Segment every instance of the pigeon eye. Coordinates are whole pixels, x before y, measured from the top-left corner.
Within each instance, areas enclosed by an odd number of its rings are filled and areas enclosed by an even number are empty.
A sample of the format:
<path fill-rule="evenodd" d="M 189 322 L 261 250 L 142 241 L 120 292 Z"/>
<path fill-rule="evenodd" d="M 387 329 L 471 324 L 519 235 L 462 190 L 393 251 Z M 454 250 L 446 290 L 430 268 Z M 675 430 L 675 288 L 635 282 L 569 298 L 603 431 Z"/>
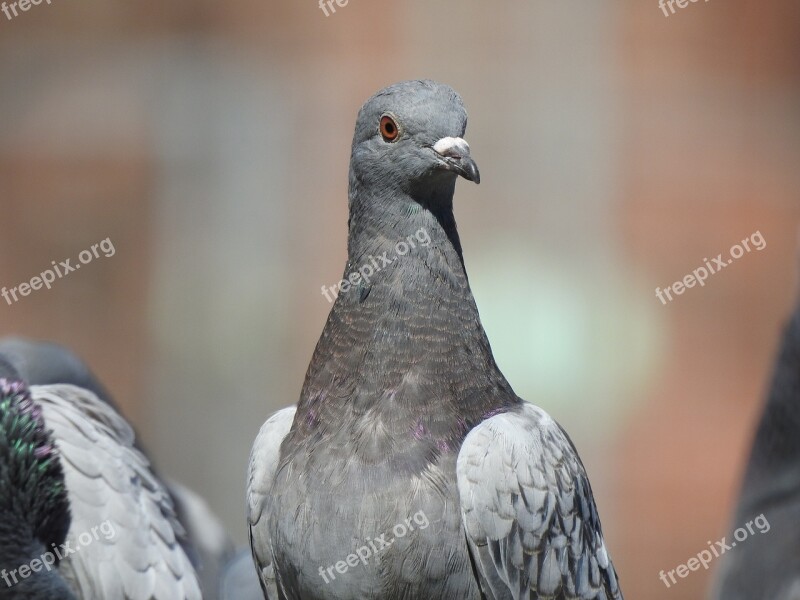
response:
<path fill-rule="evenodd" d="M 398 138 L 399 132 L 399 128 L 393 119 L 387 115 L 381 116 L 380 125 L 380 132 L 385 142 L 393 142 Z"/>

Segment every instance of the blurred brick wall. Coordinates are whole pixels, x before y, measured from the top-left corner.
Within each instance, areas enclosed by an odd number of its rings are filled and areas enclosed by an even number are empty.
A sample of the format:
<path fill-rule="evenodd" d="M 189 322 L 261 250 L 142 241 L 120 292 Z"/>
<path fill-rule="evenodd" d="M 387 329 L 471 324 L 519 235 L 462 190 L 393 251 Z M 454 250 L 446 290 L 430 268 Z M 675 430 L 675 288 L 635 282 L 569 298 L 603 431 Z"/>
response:
<path fill-rule="evenodd" d="M 743 466 L 763 397 L 782 322 L 793 304 L 798 270 L 795 263 L 800 206 L 800 4 L 791 0 L 757 4 L 740 1 L 695 3 L 666 18 L 655 2 L 628 2 L 620 33 L 626 88 L 625 199 L 618 214 L 624 241 L 653 284 L 664 288 L 738 242 L 759 229 L 768 244 L 764 250 L 745 255 L 707 280 L 705 288 L 694 287 L 664 306 L 654 297 L 668 324 L 669 349 L 662 372 L 619 446 L 620 484 L 628 515 L 647 526 L 623 532 L 624 555 L 620 569 L 626 595 L 636 599 L 703 598 L 710 583 L 708 571 L 694 573 L 668 590 L 658 579 L 659 570 L 671 570 L 726 534 Z"/>
<path fill-rule="evenodd" d="M 127 413 L 135 418 L 142 402 L 134 400 L 141 391 L 142 352 L 146 341 L 146 300 L 148 281 L 148 234 L 150 225 L 147 184 L 151 175 L 147 160 L 140 156 L 44 156 L 20 147 L 12 156 L 0 154 L 0 195 L 3 199 L 3 234 L 0 238 L 0 286 L 15 287 L 66 259 L 76 266 L 81 251 L 109 237 L 115 251 L 109 258 L 103 254 L 53 283 L 51 289 L 41 288 L 9 306 L 4 300 L 0 306 L 0 335 L 17 334 L 64 343 L 82 356 L 114 391 Z"/>

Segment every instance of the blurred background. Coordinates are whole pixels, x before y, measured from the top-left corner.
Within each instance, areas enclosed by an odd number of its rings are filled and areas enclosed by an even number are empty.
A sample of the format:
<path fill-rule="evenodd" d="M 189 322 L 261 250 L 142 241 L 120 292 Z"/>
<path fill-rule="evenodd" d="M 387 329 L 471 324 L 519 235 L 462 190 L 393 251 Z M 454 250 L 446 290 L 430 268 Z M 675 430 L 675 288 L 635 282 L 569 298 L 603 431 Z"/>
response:
<path fill-rule="evenodd" d="M 467 136 L 483 176 L 481 186 L 458 183 L 455 209 L 473 290 L 498 361 L 519 395 L 544 407 L 569 430 L 592 479 L 610 550 L 628 598 L 701 598 L 713 571 L 697 571 L 668 590 L 658 577 L 725 535 L 778 338 L 797 289 L 797 236 L 800 217 L 800 4 L 793 0 L 755 4 L 737 0 L 696 2 L 666 17 L 655 0 L 595 3 L 533 0 L 508 5 L 350 0 L 326 16 L 315 1 L 52 1 L 0 21 L 0 286 L 12 288 L 109 237 L 116 251 L 13 303 L 0 300 L 0 332 L 59 341 L 82 355 L 115 395 L 162 470 L 202 493 L 240 543 L 245 543 L 244 490 L 248 452 L 259 427 L 272 411 L 297 401 L 306 367 L 330 307 L 320 288 L 340 280 L 346 256 L 347 168 L 355 113 L 370 93 L 397 80 L 431 77 L 458 89 L 471 116 Z M 758 231 L 767 244 L 664 305 L 654 294 Z"/>

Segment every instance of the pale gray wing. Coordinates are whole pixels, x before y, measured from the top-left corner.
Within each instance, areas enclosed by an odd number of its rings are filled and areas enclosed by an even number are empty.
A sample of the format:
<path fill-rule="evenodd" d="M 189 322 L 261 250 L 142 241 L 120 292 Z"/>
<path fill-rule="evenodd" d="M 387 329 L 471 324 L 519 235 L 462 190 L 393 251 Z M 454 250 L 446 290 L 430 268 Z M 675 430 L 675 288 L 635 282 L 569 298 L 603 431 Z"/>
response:
<path fill-rule="evenodd" d="M 560 426 L 542 410 L 525 402 L 519 409 L 491 417 L 474 428 L 466 437 L 457 459 L 457 478 L 463 521 L 470 550 L 475 562 L 483 592 L 490 599 L 550 599 L 609 600 L 622 598 L 613 566 L 607 552 L 587 475 L 574 447 Z"/>
<path fill-rule="evenodd" d="M 70 546 L 60 569 L 83 600 L 193 600 L 201 598 L 195 571 L 175 536 L 183 533 L 175 517 L 172 502 L 166 490 L 150 470 L 148 460 L 133 446 L 134 434 L 128 423 L 107 404 L 90 391 L 71 385 L 31 386 L 32 397 L 41 406 L 47 427 L 52 430 L 61 456 L 71 506 L 72 522 L 67 540 Z"/>
<path fill-rule="evenodd" d="M 272 496 L 277 493 L 272 487 L 278 466 L 281 444 L 291 428 L 297 408 L 293 406 L 281 410 L 272 415 L 261 428 L 252 448 L 248 470 L 247 509 L 250 543 L 254 562 L 265 596 L 269 600 L 277 600 L 278 596 L 273 565 L 273 554 L 268 529 L 269 510 Z"/>

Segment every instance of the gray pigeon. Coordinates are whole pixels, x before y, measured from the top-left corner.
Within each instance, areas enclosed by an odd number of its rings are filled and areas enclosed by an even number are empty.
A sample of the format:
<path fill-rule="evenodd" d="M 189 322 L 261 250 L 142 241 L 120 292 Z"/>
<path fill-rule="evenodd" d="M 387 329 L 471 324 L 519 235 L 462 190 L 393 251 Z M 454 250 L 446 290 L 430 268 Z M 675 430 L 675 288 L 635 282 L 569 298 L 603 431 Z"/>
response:
<path fill-rule="evenodd" d="M 178 539 L 184 530 L 176 519 L 173 502 L 167 490 L 151 470 L 148 460 L 134 445 L 134 434 L 129 424 L 107 403 L 90 390 L 70 384 L 28 385 L 27 375 L 17 368 L 19 356 L 0 355 L 0 386 L 6 399 L 20 397 L 32 404 L 38 426 L 47 432 L 48 439 L 37 443 L 44 447 L 55 443 L 60 477 L 49 477 L 50 487 L 66 490 L 68 512 L 55 512 L 59 523 L 68 525 L 67 539 L 54 537 L 50 548 L 40 536 L 44 550 L 39 554 L 22 551 L 4 536 L 7 554 L 30 560 L 53 551 L 58 559 L 58 571 L 40 570 L 23 579 L 28 560 L 7 567 L 10 579 L 18 578 L 21 585 L 37 585 L 44 579 L 52 580 L 47 585 L 64 585 L 82 600 L 200 600 L 201 594 L 195 570 Z M 0 584 L 0 598 L 12 598 L 21 589 L 14 583 L 5 590 Z M 68 595 L 31 595 L 24 593 L 19 598 L 72 598 Z M 0 470 L 14 470 L 14 462 L 6 458 Z M 7 488 L 16 490 L 21 484 L 12 482 Z M 29 510 L 35 510 L 39 502 L 35 498 Z"/>
<path fill-rule="evenodd" d="M 479 171 L 463 138 L 468 118 L 459 95 L 452 88 L 429 80 L 394 84 L 371 97 L 359 110 L 350 165 L 348 258 L 340 290 L 310 363 L 298 404 L 275 413 L 262 427 L 251 452 L 247 498 L 252 554 L 268 600 L 377 599 L 622 599 L 617 578 L 606 548 L 588 478 L 574 446 L 562 428 L 541 409 L 518 398 L 496 365 L 469 286 L 453 213 L 453 196 L 457 176 L 479 183 Z"/>
<path fill-rule="evenodd" d="M 756 431 L 730 533 L 722 545 L 714 548 L 715 553 L 724 552 L 712 597 L 718 600 L 800 600 L 800 300 L 784 331 L 765 407 Z"/>
<path fill-rule="evenodd" d="M 182 527 L 178 531 L 178 540 L 197 571 L 204 600 L 214 600 L 217 596 L 222 569 L 232 557 L 234 550 L 233 543 L 220 520 L 198 494 L 176 481 L 162 477 L 151 465 L 151 470 L 156 477 L 167 489 L 178 521 Z M 119 412 L 118 408 L 111 395 L 85 362 L 70 350 L 58 344 L 17 337 L 0 338 L 0 358 L 12 367 L 22 380 L 31 385 L 70 384 L 91 392 Z M 134 445 L 149 460 L 146 453 L 135 440 Z"/>

